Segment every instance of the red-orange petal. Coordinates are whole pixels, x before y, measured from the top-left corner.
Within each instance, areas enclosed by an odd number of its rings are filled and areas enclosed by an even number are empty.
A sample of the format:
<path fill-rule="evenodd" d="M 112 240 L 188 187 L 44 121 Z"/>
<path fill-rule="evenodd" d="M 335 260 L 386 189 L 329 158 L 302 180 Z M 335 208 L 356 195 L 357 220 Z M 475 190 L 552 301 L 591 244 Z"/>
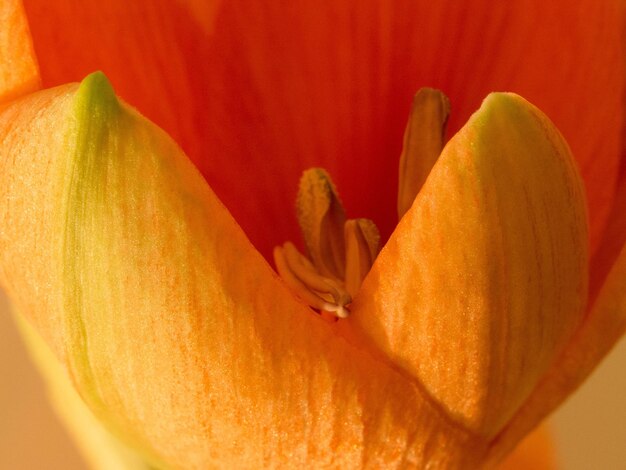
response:
<path fill-rule="evenodd" d="M 622 248 L 626 243 L 626 147 L 625 149 L 621 164 L 614 201 L 611 210 L 607 226 L 603 234 L 599 247 L 591 261 L 590 272 L 590 297 L 593 301 L 601 288 L 606 278 L 612 268 Z"/>
<path fill-rule="evenodd" d="M 618 153 L 623 75 L 622 21 L 617 2 L 523 0 L 512 2 L 473 0 L 460 2 L 311 0 L 295 3 L 285 0 L 268 3 L 236 0 L 210 6 L 197 21 L 188 12 L 198 10 L 198 1 L 185 10 L 176 2 L 83 1 L 78 9 L 73 1 L 25 0 L 45 85 L 76 80 L 95 69 L 103 69 L 126 99 L 168 130 L 185 149 L 260 250 L 268 257 L 277 241 L 296 238 L 295 218 L 290 218 L 298 178 L 305 167 L 324 166 L 336 180 L 349 214 L 372 217 L 386 239 L 395 224 L 396 171 L 405 121 L 414 92 L 423 85 L 441 88 L 452 100 L 450 131 L 454 133 L 491 90 L 509 90 L 523 95 L 547 113 L 565 135 L 581 167 L 589 199 L 592 244 L 596 245 L 607 217 L 614 186 Z"/>

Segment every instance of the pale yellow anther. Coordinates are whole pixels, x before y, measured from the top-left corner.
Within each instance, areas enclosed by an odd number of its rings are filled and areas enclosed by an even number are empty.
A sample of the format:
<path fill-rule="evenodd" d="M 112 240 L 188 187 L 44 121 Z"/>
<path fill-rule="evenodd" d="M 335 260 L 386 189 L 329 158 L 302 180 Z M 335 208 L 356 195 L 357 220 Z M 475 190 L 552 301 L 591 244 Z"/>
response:
<path fill-rule="evenodd" d="M 397 207 L 399 220 L 408 211 L 443 149 L 445 128 L 450 110 L 449 100 L 441 91 L 429 88 L 422 88 L 417 93 L 414 98 L 403 140 L 403 148 L 400 159 L 399 172 L 398 202 Z"/>
<path fill-rule="evenodd" d="M 352 297 L 357 293 L 363 280 L 369 271 L 378 252 L 378 246 L 380 237 L 377 229 L 373 222 L 368 219 L 353 219 L 346 222 L 344 228 L 346 251 L 346 266 L 345 287 Z"/>
<path fill-rule="evenodd" d="M 342 279 L 345 274 L 345 252 L 343 228 L 346 219 L 344 210 L 338 197 L 334 186 L 329 176 L 325 170 L 318 168 L 306 170 L 301 179 L 297 199 L 297 216 L 309 255 L 314 265 L 322 275 L 338 280 Z"/>

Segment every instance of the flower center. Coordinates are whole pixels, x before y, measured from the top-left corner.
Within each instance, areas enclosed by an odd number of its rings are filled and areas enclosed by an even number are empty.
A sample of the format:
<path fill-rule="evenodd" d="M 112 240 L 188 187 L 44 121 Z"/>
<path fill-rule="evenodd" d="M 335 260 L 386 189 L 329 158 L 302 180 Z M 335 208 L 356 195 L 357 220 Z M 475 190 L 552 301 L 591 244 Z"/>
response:
<path fill-rule="evenodd" d="M 374 222 L 369 219 L 347 219 L 335 187 L 328 173 L 322 168 L 313 168 L 304 172 L 300 182 L 297 200 L 297 216 L 309 257 L 303 255 L 290 241 L 274 248 L 274 259 L 279 274 L 293 293 L 327 319 L 346 318 L 349 314 L 349 306 L 374 262 L 380 248 L 380 234 Z M 449 112 L 449 101 L 440 91 L 422 87 L 415 96 L 404 136 L 399 170 L 398 213 L 399 219 L 408 211 L 436 161 L 443 147 L 445 126 Z"/>

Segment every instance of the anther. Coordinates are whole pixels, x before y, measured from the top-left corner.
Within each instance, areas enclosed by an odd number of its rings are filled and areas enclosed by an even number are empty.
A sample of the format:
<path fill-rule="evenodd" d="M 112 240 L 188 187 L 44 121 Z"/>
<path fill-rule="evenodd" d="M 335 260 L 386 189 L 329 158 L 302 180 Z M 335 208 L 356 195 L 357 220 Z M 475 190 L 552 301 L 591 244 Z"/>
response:
<path fill-rule="evenodd" d="M 308 253 L 315 266 L 324 276 L 336 279 L 342 279 L 345 273 L 344 258 L 345 254 L 343 227 L 346 219 L 343 207 L 338 197 L 333 183 L 325 170 L 318 168 L 313 168 L 304 172 L 301 179 L 297 199 L 297 215 Z"/>
<path fill-rule="evenodd" d="M 398 209 L 398 218 L 401 219 L 411 206 L 414 200 L 424 183 L 441 152 L 443 148 L 445 128 L 450 110 L 449 100 L 441 91 L 429 88 L 423 88 L 418 91 L 413 100 L 409 118 L 405 131 L 399 169 Z"/>

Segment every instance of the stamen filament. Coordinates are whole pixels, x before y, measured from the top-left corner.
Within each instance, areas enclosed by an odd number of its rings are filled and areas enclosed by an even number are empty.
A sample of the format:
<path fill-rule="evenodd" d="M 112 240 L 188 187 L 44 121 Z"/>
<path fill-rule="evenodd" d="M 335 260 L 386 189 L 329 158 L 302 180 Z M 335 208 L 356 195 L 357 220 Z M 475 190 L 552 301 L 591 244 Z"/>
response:
<path fill-rule="evenodd" d="M 286 260 L 283 247 L 279 246 L 276 246 L 273 252 L 275 264 L 278 272 L 280 276 L 294 293 L 303 301 L 312 307 L 318 310 L 325 310 L 329 304 L 322 298 L 307 288 L 307 286 L 299 280 L 291 270 Z"/>
<path fill-rule="evenodd" d="M 296 277 L 309 289 L 322 294 L 329 294 L 333 299 L 335 305 L 344 306 L 351 302 L 351 296 L 339 283 L 331 279 L 318 274 L 312 264 L 302 255 L 298 251 L 292 243 L 286 242 L 283 246 L 283 253 L 288 266 Z"/>
<path fill-rule="evenodd" d="M 316 272 L 314 267 L 295 247 L 292 243 L 288 242 L 282 247 L 278 246 L 274 248 L 274 260 L 280 276 L 298 297 L 315 309 L 319 311 L 322 316 L 328 320 L 328 312 L 339 318 L 347 318 L 349 311 L 346 306 L 352 301 L 349 294 L 343 287 L 333 280 L 322 276 Z"/>

